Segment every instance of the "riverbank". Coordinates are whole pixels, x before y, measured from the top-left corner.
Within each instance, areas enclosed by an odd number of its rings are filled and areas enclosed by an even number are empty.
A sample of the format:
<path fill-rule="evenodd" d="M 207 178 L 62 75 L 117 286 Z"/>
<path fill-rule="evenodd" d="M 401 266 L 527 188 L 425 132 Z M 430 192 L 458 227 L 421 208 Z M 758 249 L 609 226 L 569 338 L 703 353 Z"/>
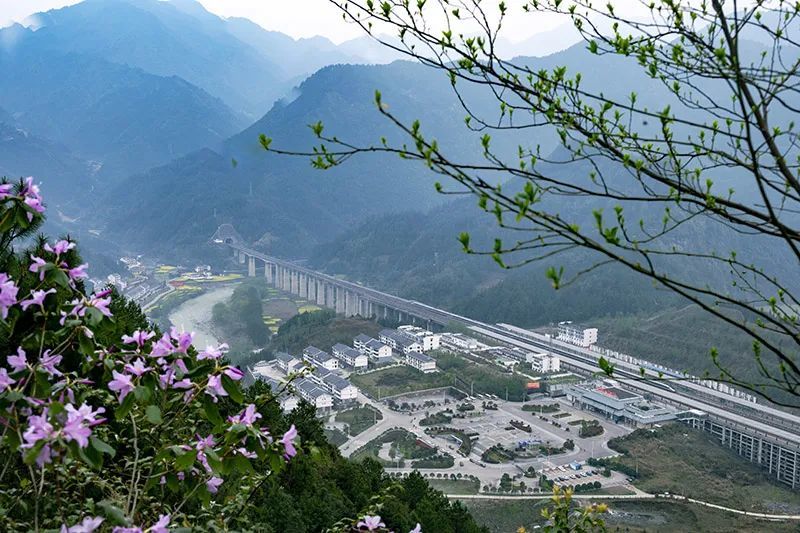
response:
<path fill-rule="evenodd" d="M 196 297 L 184 302 L 168 315 L 171 324 L 180 330 L 195 332 L 194 345 L 202 349 L 209 345 L 217 345 L 224 341 L 217 338 L 213 328 L 212 309 L 218 303 L 227 302 L 238 284 L 234 283 L 212 289 Z"/>

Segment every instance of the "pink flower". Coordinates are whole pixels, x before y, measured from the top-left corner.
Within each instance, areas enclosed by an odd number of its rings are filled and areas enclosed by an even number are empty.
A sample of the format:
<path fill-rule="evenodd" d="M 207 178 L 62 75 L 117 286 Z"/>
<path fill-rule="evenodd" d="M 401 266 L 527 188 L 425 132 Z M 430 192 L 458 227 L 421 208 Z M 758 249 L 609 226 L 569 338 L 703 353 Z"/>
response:
<path fill-rule="evenodd" d="M 39 441 L 51 439 L 54 435 L 53 427 L 48 420 L 49 416 L 49 412 L 48 408 L 44 408 L 41 415 L 31 415 L 28 419 L 28 426 L 23 434 L 23 438 L 24 442 L 19 447 L 25 449 L 33 448 Z M 48 443 L 42 449 L 37 457 L 36 462 L 39 467 L 52 461 L 52 451 Z"/>
<path fill-rule="evenodd" d="M 9 355 L 7 358 L 7 362 L 12 368 L 13 372 L 17 373 L 22 371 L 27 368 L 27 360 L 26 353 L 21 347 L 17 347 L 17 355 Z"/>
<path fill-rule="evenodd" d="M 88 264 L 82 264 L 78 266 L 67 270 L 67 274 L 70 280 L 74 282 L 79 279 L 87 278 L 88 276 L 87 272 Z"/>
<path fill-rule="evenodd" d="M 160 339 L 153 344 L 150 355 L 153 357 L 158 358 L 171 354 L 175 351 L 175 349 L 168 334 L 165 333 Z"/>
<path fill-rule="evenodd" d="M 131 336 L 125 335 L 122 338 L 122 342 L 126 344 L 135 344 L 141 349 L 147 341 L 155 336 L 154 332 L 143 331 L 137 330 Z"/>
<path fill-rule="evenodd" d="M 81 523 L 71 527 L 67 527 L 66 525 L 62 525 L 60 533 L 91 533 L 97 529 L 104 520 L 104 518 L 98 517 L 90 518 L 92 517 L 86 517 Z"/>
<path fill-rule="evenodd" d="M 192 388 L 193 385 L 190 379 L 186 378 L 185 378 L 181 380 L 173 383 L 172 386 L 175 389 L 188 389 Z"/>
<path fill-rule="evenodd" d="M 153 368 L 146 366 L 141 358 L 137 358 L 133 364 L 126 364 L 124 368 L 127 372 L 136 376 L 139 377 L 149 371 L 153 370 Z"/>
<path fill-rule="evenodd" d="M 31 298 L 27 300 L 23 300 L 20 304 L 23 310 L 25 310 L 32 305 L 35 305 L 43 308 L 44 301 L 47 295 L 56 293 L 56 289 L 50 289 L 46 291 L 42 290 L 31 291 Z"/>
<path fill-rule="evenodd" d="M 13 187 L 13 185 L 9 183 L 2 183 L 4 184 L 0 184 L 0 200 L 4 200 L 12 196 L 11 191 Z"/>
<path fill-rule="evenodd" d="M 56 367 L 64 357 L 61 355 L 51 353 L 51 350 L 46 350 L 39 360 L 39 364 L 40 364 L 43 370 L 51 376 L 58 376 L 63 375 Z"/>
<path fill-rule="evenodd" d="M 42 201 L 39 188 L 33 181 L 33 177 L 27 177 L 20 193 L 24 198 L 24 203 L 37 213 L 41 213 L 45 211 Z M 33 213 L 28 213 L 28 219 L 30 222 L 33 218 Z"/>
<path fill-rule="evenodd" d="M 236 453 L 245 457 L 249 459 L 253 459 L 257 457 L 257 454 L 254 452 L 252 452 L 243 447 L 242 447 L 235 449 L 235 453 Z"/>
<path fill-rule="evenodd" d="M 422 533 L 421 525 L 418 523 L 417 523 L 415 528 L 408 532 L 411 533 Z"/>
<path fill-rule="evenodd" d="M 17 300 L 18 288 L 12 280 L 4 273 L 0 273 L 0 318 L 5 320 L 8 315 L 9 308 L 16 303 Z"/>
<path fill-rule="evenodd" d="M 117 391 L 119 394 L 118 401 L 121 403 L 125 398 L 134 388 L 131 377 L 125 374 L 121 374 L 115 370 L 112 373 L 114 379 L 108 383 L 108 388 L 113 391 Z"/>
<path fill-rule="evenodd" d="M 4 391 L 16 382 L 16 381 L 9 376 L 6 369 L 0 367 L 0 392 Z"/>
<path fill-rule="evenodd" d="M 215 476 L 209 479 L 206 484 L 208 491 L 212 494 L 217 494 L 219 486 L 223 483 L 223 479 Z"/>
<path fill-rule="evenodd" d="M 173 327 L 170 332 L 170 335 L 172 339 L 178 342 L 177 351 L 184 353 L 186 353 L 188 349 L 192 344 L 194 333 L 181 332 L 179 333 L 176 328 Z"/>
<path fill-rule="evenodd" d="M 206 388 L 206 393 L 212 396 L 216 402 L 218 396 L 228 396 L 228 393 L 224 389 L 221 383 L 221 377 L 218 375 L 213 375 L 209 377 L 208 382 Z"/>
<path fill-rule="evenodd" d="M 112 533 L 143 533 L 143 530 L 140 528 L 135 526 L 133 527 L 125 527 L 117 526 L 112 529 Z"/>
<path fill-rule="evenodd" d="M 63 428 L 64 435 L 67 441 L 76 441 L 81 448 L 87 447 L 89 442 L 88 439 L 91 434 L 91 428 L 105 421 L 105 419 L 98 419 L 96 416 L 106 411 L 102 406 L 93 412 L 91 407 L 84 402 L 78 410 L 73 405 L 69 404 L 65 406 L 67 413 L 67 420 Z"/>
<path fill-rule="evenodd" d="M 249 427 L 253 425 L 258 419 L 262 418 L 261 414 L 257 412 L 255 404 L 250 404 L 239 414 L 232 416 L 228 419 L 231 424 L 242 424 Z"/>
<path fill-rule="evenodd" d="M 47 262 L 40 258 L 36 256 L 30 255 L 33 262 L 29 267 L 29 271 L 34 273 L 38 273 L 40 281 L 43 281 L 46 273 L 44 268 L 47 264 Z"/>
<path fill-rule="evenodd" d="M 44 243 L 43 249 L 58 256 L 63 254 L 70 250 L 75 249 L 76 243 L 65 240 L 59 240 L 52 248 L 49 243 Z"/>
<path fill-rule="evenodd" d="M 199 353 L 196 360 L 214 359 L 215 360 L 220 358 L 228 351 L 229 347 L 227 344 L 223 343 L 217 347 L 207 346 L 206 350 Z"/>
<path fill-rule="evenodd" d="M 297 452 L 294 446 L 294 441 L 297 437 L 298 433 L 293 423 L 290 428 L 283 436 L 279 441 L 284 447 L 285 451 L 284 456 L 287 460 L 295 456 Z"/>
<path fill-rule="evenodd" d="M 363 518 L 363 520 L 358 522 L 357 528 L 362 529 L 366 528 L 367 531 L 373 531 L 386 526 L 381 520 L 381 516 L 372 516 L 368 515 Z"/>
<path fill-rule="evenodd" d="M 168 514 L 166 515 L 160 515 L 158 521 L 147 531 L 150 533 L 170 533 L 168 528 L 170 521 L 170 515 Z"/>
<path fill-rule="evenodd" d="M 228 367 L 222 372 L 226 375 L 232 379 L 232 380 L 237 381 L 242 379 L 244 375 L 242 371 L 237 368 L 233 367 Z"/>
<path fill-rule="evenodd" d="M 104 316 L 108 317 L 112 317 L 112 313 L 108 307 L 111 303 L 111 298 L 107 297 L 103 298 L 98 296 L 90 300 L 88 306 L 96 309 L 100 311 Z"/>

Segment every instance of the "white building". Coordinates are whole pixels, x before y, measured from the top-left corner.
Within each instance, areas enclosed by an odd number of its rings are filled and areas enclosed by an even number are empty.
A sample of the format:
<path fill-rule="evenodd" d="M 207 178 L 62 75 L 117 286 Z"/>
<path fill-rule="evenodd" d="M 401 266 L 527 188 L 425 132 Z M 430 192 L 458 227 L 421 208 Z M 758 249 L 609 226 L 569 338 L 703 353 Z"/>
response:
<path fill-rule="evenodd" d="M 325 410 L 330 409 L 333 405 L 333 396 L 319 385 L 310 379 L 303 378 L 294 382 L 295 387 L 299 396 L 313 405 L 319 410 Z"/>
<path fill-rule="evenodd" d="M 278 352 L 275 357 L 277 368 L 287 375 L 296 371 L 302 368 L 303 364 L 301 360 L 285 352 Z"/>
<path fill-rule="evenodd" d="M 598 332 L 597 328 L 587 328 L 574 324 L 570 321 L 566 321 L 558 323 L 558 340 L 564 341 L 576 345 L 583 347 L 588 347 L 596 343 L 598 339 Z"/>
<path fill-rule="evenodd" d="M 368 367 L 368 356 L 353 348 L 339 343 L 338 343 L 332 347 L 333 356 L 343 363 L 350 367 L 357 369 L 363 369 Z"/>
<path fill-rule="evenodd" d="M 426 352 L 439 349 L 440 348 L 441 334 L 436 334 L 428 330 L 412 325 L 406 325 L 396 328 L 400 331 L 413 336 L 422 346 L 423 352 Z"/>
<path fill-rule="evenodd" d="M 473 338 L 460 333 L 446 333 L 441 335 L 440 342 L 441 346 L 457 351 L 473 351 L 486 346 Z"/>
<path fill-rule="evenodd" d="M 392 361 L 392 349 L 388 346 L 375 339 L 371 339 L 366 345 L 365 350 L 369 358 L 377 364 L 384 364 Z"/>
<path fill-rule="evenodd" d="M 368 343 L 374 339 L 366 334 L 360 334 L 353 339 L 353 346 L 362 353 L 366 353 L 367 349 L 366 347 Z"/>
<path fill-rule="evenodd" d="M 415 337 L 405 332 L 387 329 L 383 329 L 379 334 L 379 338 L 381 342 L 404 354 L 411 352 L 423 353 L 423 346 Z"/>
<path fill-rule="evenodd" d="M 363 334 L 361 334 L 354 338 L 354 346 L 363 354 L 368 356 L 370 360 L 378 364 L 385 363 L 391 361 L 392 352 L 392 348 L 376 339 Z"/>
<path fill-rule="evenodd" d="M 357 399 L 359 391 L 360 390 L 348 380 L 331 372 L 324 369 L 318 369 L 311 374 L 311 379 L 330 393 L 337 400 L 341 402 L 345 402 Z"/>
<path fill-rule="evenodd" d="M 411 351 L 405 354 L 405 363 L 410 366 L 424 373 L 434 372 L 436 369 L 436 364 L 435 360 L 425 354 L 413 351 Z"/>
<path fill-rule="evenodd" d="M 541 373 L 554 373 L 560 371 L 560 358 L 556 356 L 544 353 L 536 353 L 534 354 L 529 354 L 531 356 L 531 367 L 534 372 Z"/>
<path fill-rule="evenodd" d="M 313 346 L 307 346 L 303 352 L 303 359 L 317 367 L 325 368 L 327 370 L 335 370 L 339 368 L 338 360 L 326 352 Z"/>

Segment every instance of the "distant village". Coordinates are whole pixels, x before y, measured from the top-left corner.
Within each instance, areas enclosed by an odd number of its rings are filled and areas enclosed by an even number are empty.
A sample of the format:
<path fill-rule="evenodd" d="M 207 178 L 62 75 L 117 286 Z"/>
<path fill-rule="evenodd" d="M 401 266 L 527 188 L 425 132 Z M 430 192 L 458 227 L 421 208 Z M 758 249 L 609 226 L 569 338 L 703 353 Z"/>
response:
<path fill-rule="evenodd" d="M 440 350 L 455 353 L 469 353 L 479 350 L 493 358 L 496 363 L 508 369 L 521 365 L 527 365 L 535 373 L 543 374 L 560 372 L 560 358 L 544 353 L 531 353 L 517 349 L 501 347 L 491 347 L 461 333 L 435 333 L 414 325 L 402 325 L 395 329 L 384 329 L 379 332 L 377 339 L 363 334 L 356 336 L 350 346 L 339 343 L 332 346 L 328 352 L 314 346 L 307 346 L 299 356 L 281 352 L 277 353 L 274 361 L 263 361 L 256 363 L 250 371 L 253 377 L 267 382 L 274 391 L 282 391 L 280 398 L 282 408 L 288 411 L 294 409 L 302 398 L 324 413 L 334 408 L 346 407 L 356 401 L 361 391 L 346 377 L 353 373 L 361 373 L 394 365 L 405 365 L 422 373 L 437 372 L 436 360 L 425 353 Z M 297 395 L 290 394 L 281 378 L 296 375 L 302 372 L 302 377 L 293 380 L 291 384 Z"/>

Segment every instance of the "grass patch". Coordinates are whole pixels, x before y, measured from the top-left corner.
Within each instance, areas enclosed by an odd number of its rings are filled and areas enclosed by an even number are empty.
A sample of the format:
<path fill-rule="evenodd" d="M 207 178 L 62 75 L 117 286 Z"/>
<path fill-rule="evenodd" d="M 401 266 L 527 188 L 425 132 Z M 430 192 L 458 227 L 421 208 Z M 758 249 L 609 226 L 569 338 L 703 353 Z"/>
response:
<path fill-rule="evenodd" d="M 557 419 L 568 417 L 572 415 L 569 413 L 563 412 L 565 413 L 561 413 L 555 414 L 551 417 Z"/>
<path fill-rule="evenodd" d="M 530 531 L 534 530 L 535 525 L 541 526 L 545 521 L 541 515 L 541 510 L 549 505 L 547 501 L 516 500 L 463 500 L 462 504 L 467 508 L 478 523 L 486 528 L 492 533 L 507 533 L 517 531 L 521 526 Z"/>
<path fill-rule="evenodd" d="M 480 480 L 456 479 L 457 480 L 450 479 L 428 478 L 428 482 L 431 487 L 444 493 L 451 495 L 466 495 L 477 494 L 480 489 Z"/>
<path fill-rule="evenodd" d="M 325 428 L 324 433 L 329 443 L 333 446 L 338 447 L 345 443 L 348 439 L 348 436 L 343 432 L 337 428 Z"/>
<path fill-rule="evenodd" d="M 743 510 L 772 513 L 800 513 L 800 495 L 770 478 L 758 466 L 748 462 L 712 440 L 710 436 L 698 430 L 674 423 L 655 430 L 638 430 L 624 437 L 613 439 L 608 444 L 623 455 L 611 461 L 611 466 L 620 465 L 628 472 L 639 472 L 634 483 L 638 488 L 652 493 L 669 492 Z"/>
<path fill-rule="evenodd" d="M 368 457 L 376 460 L 385 466 L 404 466 L 407 459 L 420 459 L 437 455 L 437 450 L 420 444 L 416 435 L 404 429 L 393 429 L 374 439 L 352 454 L 351 459 L 356 460 L 362 460 Z M 381 456 L 381 450 L 386 443 L 391 445 L 388 451 L 389 460 Z"/>
<path fill-rule="evenodd" d="M 375 424 L 377 420 L 382 420 L 383 416 L 378 410 L 368 405 L 357 407 L 336 413 L 335 421 L 347 424 L 350 436 L 356 436 Z"/>
<path fill-rule="evenodd" d="M 374 397 L 384 397 L 422 390 L 449 386 L 452 382 L 448 377 L 441 373 L 435 373 L 425 374 L 406 366 L 388 368 L 371 373 L 351 376 L 352 383 Z"/>
<path fill-rule="evenodd" d="M 532 412 L 541 414 L 546 413 L 555 413 L 560 410 L 560 406 L 557 402 L 553 404 L 540 405 L 534 404 L 526 404 L 522 406 L 522 410 L 528 412 Z"/>

